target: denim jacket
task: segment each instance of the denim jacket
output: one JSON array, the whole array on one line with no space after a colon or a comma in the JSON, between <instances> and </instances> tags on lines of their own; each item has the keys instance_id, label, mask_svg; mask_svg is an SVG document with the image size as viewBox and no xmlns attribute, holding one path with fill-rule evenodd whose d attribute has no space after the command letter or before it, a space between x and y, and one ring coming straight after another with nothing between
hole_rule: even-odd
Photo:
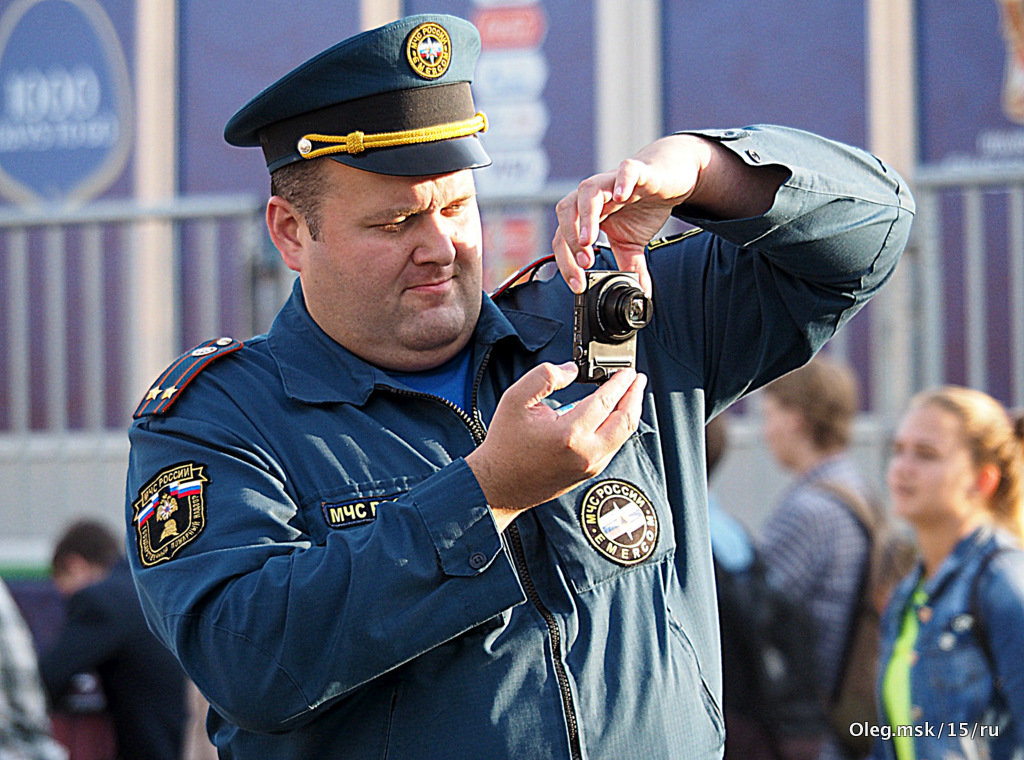
<instances>
[{"instance_id":1,"label":"denim jacket","mask_svg":"<svg viewBox=\"0 0 1024 760\"><path fill-rule=\"evenodd\" d=\"M1004 531L984 526L959 542L934 575L923 582L928 600L919 613L919 631L915 650L917 657L910 670L913 727L893 727L914 736L916 760L1024 759L1024 553ZM921 566L898 585L882 618L879 689L912 594L922 578ZM873 756L879 760L895 758L892 741L885 740L890 724L882 701L881 734Z\"/></svg>"}]
</instances>

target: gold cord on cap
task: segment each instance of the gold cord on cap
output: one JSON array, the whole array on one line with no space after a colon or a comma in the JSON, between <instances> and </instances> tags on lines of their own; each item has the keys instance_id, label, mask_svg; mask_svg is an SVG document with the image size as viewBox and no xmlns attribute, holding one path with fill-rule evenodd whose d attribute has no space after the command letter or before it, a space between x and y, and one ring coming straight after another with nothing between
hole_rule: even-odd
<instances>
[{"instance_id":1,"label":"gold cord on cap","mask_svg":"<svg viewBox=\"0 0 1024 760\"><path fill-rule=\"evenodd\" d=\"M414 129L374 134L366 134L360 131L355 131L343 136L312 134L304 135L299 141L297 147L299 153L305 159L312 159L338 153L358 154L368 149L392 147L458 138L486 131L487 127L487 118L482 112L478 112L474 117L461 121ZM314 143L328 143L327 147L314 148Z\"/></svg>"}]
</instances>

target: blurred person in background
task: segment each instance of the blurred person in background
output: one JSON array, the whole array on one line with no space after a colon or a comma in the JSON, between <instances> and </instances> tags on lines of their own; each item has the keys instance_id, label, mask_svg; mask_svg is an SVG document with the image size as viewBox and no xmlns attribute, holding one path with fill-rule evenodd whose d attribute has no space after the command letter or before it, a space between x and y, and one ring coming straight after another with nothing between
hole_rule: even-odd
<instances>
[{"instance_id":1,"label":"blurred person in background","mask_svg":"<svg viewBox=\"0 0 1024 760\"><path fill-rule=\"evenodd\" d=\"M882 654L879 683L882 728L888 727L894 738L878 740L875 757L886 760L911 760L929 758L1006 760L1024 757L1024 570L1022 498L1024 418L1009 415L1000 402L977 390L948 386L915 395L895 434L887 479L893 511L912 525L922 558L917 568L894 590L882 622Z\"/></svg>"},{"instance_id":2,"label":"blurred person in background","mask_svg":"<svg viewBox=\"0 0 1024 760\"><path fill-rule=\"evenodd\" d=\"M810 623L807 610L795 604L768 583L766 566L747 528L721 505L713 488L714 478L728 447L728 415L722 414L709 421L705 428L705 452L709 483L709 524L719 612L722 645L723 711L726 727L725 760L812 760L818 756L825 733L824 707L817 697L816 669L806 666Z\"/></svg>"},{"instance_id":3,"label":"blurred person in background","mask_svg":"<svg viewBox=\"0 0 1024 760\"><path fill-rule=\"evenodd\" d=\"M40 659L40 672L52 702L60 699L71 687L76 674L94 670L99 677L114 726L120 760L180 760L186 715L184 674L172 654L149 632L120 543L111 530L99 522L84 520L72 523L58 540L52 558L53 581L66 601L66 620L56 642Z\"/></svg>"},{"instance_id":4,"label":"blurred person in background","mask_svg":"<svg viewBox=\"0 0 1024 760\"><path fill-rule=\"evenodd\" d=\"M66 760L67 752L51 736L45 696L40 678L32 636L20 612L5 583L0 580L0 757L4 760Z\"/></svg>"},{"instance_id":5,"label":"blurred person in background","mask_svg":"<svg viewBox=\"0 0 1024 760\"><path fill-rule=\"evenodd\" d=\"M705 427L705 451L707 472L709 481L708 501L709 513L709 528L714 560L737 572L747 569L754 560L754 552L750 535L745 526L735 517L723 507L717 493L711 486L711 482L727 452L729 424L728 415L723 413L709 421Z\"/></svg>"},{"instance_id":6,"label":"blurred person in background","mask_svg":"<svg viewBox=\"0 0 1024 760\"><path fill-rule=\"evenodd\" d=\"M829 703L839 684L870 550L869 536L855 512L871 508L870 492L849 454L853 422L859 406L859 390L855 375L846 364L820 354L805 366L769 384L763 391L763 436L776 463L796 477L765 522L760 536L759 549L767 566L769 583L808 605L814 628L808 635L814 641L822 700ZM821 758L854 757L831 738L822 746Z\"/></svg>"}]
</instances>

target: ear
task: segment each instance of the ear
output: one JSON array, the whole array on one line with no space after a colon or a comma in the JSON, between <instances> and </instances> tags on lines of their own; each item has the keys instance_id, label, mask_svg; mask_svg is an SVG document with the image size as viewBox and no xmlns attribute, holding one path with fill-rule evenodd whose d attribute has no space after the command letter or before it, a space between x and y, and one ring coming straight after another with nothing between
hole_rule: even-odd
<instances>
[{"instance_id":1,"label":"ear","mask_svg":"<svg viewBox=\"0 0 1024 760\"><path fill-rule=\"evenodd\" d=\"M301 272L304 260L304 256L310 235L304 219L297 211L290 202L279 196L274 195L269 199L266 211L266 219L267 227L273 243L279 251L286 266L296 272Z\"/></svg>"},{"instance_id":2,"label":"ear","mask_svg":"<svg viewBox=\"0 0 1024 760\"><path fill-rule=\"evenodd\" d=\"M975 486L978 491L986 498L991 498L996 491L1001 481L1001 473L997 465L993 463L988 463L983 465L979 468Z\"/></svg>"}]
</instances>

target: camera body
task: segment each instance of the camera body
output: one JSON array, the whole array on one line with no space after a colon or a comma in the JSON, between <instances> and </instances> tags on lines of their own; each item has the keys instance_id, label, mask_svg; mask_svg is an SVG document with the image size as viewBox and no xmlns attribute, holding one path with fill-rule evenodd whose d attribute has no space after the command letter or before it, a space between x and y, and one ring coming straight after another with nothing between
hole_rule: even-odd
<instances>
[{"instance_id":1,"label":"camera body","mask_svg":"<svg viewBox=\"0 0 1024 760\"><path fill-rule=\"evenodd\" d=\"M653 304L640 287L638 276L632 272L589 270L586 274L586 285L583 292L575 296L574 313L573 358L579 369L577 382L602 383L618 370L635 366L636 332L648 324L653 314Z\"/></svg>"}]
</instances>

